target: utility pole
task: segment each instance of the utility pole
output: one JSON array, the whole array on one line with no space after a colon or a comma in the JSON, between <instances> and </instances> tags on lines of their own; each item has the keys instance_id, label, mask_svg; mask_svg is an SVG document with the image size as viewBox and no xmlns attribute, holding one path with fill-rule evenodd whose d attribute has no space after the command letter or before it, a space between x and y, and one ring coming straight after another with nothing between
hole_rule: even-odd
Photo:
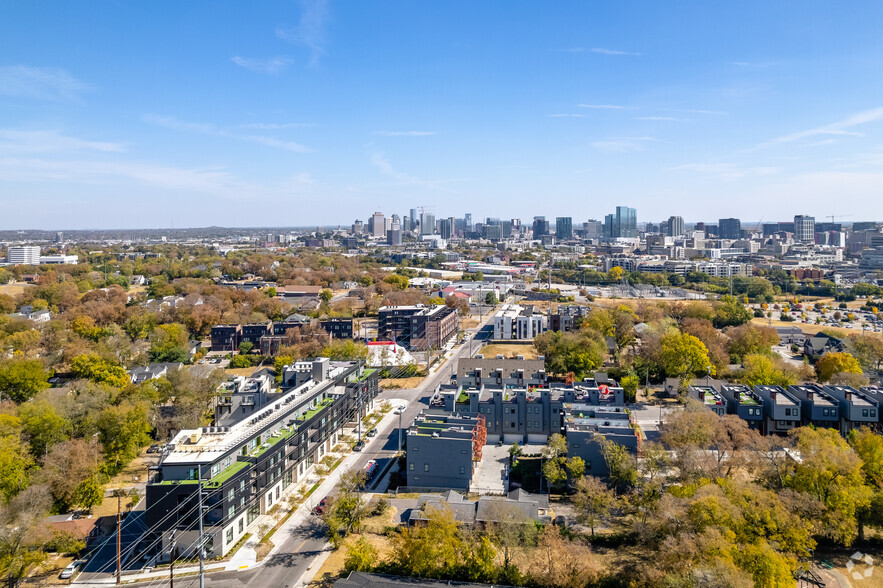
<instances>
[{"instance_id":1,"label":"utility pole","mask_svg":"<svg viewBox=\"0 0 883 588\"><path fill-rule=\"evenodd\" d=\"M401 453L402 447L402 414L404 411L404 405L399 410L399 416L398 439L398 453Z\"/></svg>"},{"instance_id":2,"label":"utility pole","mask_svg":"<svg viewBox=\"0 0 883 588\"><path fill-rule=\"evenodd\" d=\"M117 563L116 584L121 584L121 495L119 490L117 490L118 507L117 520Z\"/></svg>"},{"instance_id":3,"label":"utility pole","mask_svg":"<svg viewBox=\"0 0 883 588\"><path fill-rule=\"evenodd\" d=\"M199 539L197 543L198 548L199 566L199 584L200 588L205 588L204 579L204 530L203 519L204 513L203 508L203 489L201 471L201 467L198 467L198 506L199 528Z\"/></svg>"},{"instance_id":4,"label":"utility pole","mask_svg":"<svg viewBox=\"0 0 883 588\"><path fill-rule=\"evenodd\" d=\"M170 534L170 544L169 548L170 562L170 588L173 588L174 584L174 580L173 576L174 572L174 567L176 542L174 538L176 531L173 529Z\"/></svg>"}]
</instances>

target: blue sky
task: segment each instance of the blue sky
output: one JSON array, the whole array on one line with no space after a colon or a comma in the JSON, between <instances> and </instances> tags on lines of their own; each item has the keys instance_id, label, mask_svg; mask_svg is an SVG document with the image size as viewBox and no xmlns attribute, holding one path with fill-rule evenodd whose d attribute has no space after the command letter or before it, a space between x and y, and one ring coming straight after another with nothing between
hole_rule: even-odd
<instances>
[{"instance_id":1,"label":"blue sky","mask_svg":"<svg viewBox=\"0 0 883 588\"><path fill-rule=\"evenodd\" d=\"M795 214L840 215L845 222L883 218L883 3L778 2L457 2L346 1L78 2L0 2L0 228L124 228L348 224L375 211L404 214L410 207L430 206L438 216L550 217L601 218L619 204L637 207L639 223L681 214L688 222L738 216L746 223L789 218Z\"/></svg>"}]
</instances>

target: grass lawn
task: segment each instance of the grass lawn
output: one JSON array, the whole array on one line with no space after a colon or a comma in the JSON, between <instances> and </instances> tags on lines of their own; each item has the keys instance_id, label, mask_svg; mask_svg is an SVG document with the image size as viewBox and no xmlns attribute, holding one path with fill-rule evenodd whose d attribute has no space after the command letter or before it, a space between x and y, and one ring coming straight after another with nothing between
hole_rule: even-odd
<instances>
[{"instance_id":1,"label":"grass lawn","mask_svg":"<svg viewBox=\"0 0 883 588\"><path fill-rule=\"evenodd\" d=\"M406 389L417 388L425 378L422 376L414 376L416 377L393 379L395 378L389 378L380 380L379 385L381 389Z\"/></svg>"},{"instance_id":2,"label":"grass lawn","mask_svg":"<svg viewBox=\"0 0 883 588\"><path fill-rule=\"evenodd\" d=\"M33 288L34 286L30 284L22 283L16 283L14 284L7 284L0 286L0 293L7 294L12 297L15 298L19 297L26 289Z\"/></svg>"},{"instance_id":3,"label":"grass lawn","mask_svg":"<svg viewBox=\"0 0 883 588\"><path fill-rule=\"evenodd\" d=\"M519 355L523 355L525 359L536 359L538 356L537 352L533 345L507 344L490 344L483 346L479 352L483 354L485 358L494 358L497 354L501 354L508 358L514 358Z\"/></svg>"}]
</instances>

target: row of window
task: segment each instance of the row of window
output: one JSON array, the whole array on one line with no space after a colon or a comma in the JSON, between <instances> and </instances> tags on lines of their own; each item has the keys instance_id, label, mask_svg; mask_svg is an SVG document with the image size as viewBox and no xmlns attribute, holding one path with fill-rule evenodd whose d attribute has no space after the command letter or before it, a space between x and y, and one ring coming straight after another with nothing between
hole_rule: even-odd
<instances>
[{"instance_id":1,"label":"row of window","mask_svg":"<svg viewBox=\"0 0 883 588\"><path fill-rule=\"evenodd\" d=\"M423 472L429 472L430 468L429 464L424 464ZM409 471L414 471L415 467L413 462L409 462ZM465 466L459 466L459 473L461 474L465 474Z\"/></svg>"}]
</instances>

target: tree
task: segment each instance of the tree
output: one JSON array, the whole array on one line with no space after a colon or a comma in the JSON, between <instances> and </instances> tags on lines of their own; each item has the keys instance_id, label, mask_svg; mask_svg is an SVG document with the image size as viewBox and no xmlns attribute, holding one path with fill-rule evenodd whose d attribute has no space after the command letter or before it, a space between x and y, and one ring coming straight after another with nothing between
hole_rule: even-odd
<instances>
[{"instance_id":1,"label":"tree","mask_svg":"<svg viewBox=\"0 0 883 588\"><path fill-rule=\"evenodd\" d=\"M622 268L618 266L614 266L607 272L607 276L609 281L613 282L617 282L621 280L625 272Z\"/></svg>"},{"instance_id":2,"label":"tree","mask_svg":"<svg viewBox=\"0 0 883 588\"><path fill-rule=\"evenodd\" d=\"M401 291L406 290L409 286L409 279L405 276L397 274L390 274L383 279L384 283L389 284L393 286L397 289Z\"/></svg>"},{"instance_id":3,"label":"tree","mask_svg":"<svg viewBox=\"0 0 883 588\"><path fill-rule=\"evenodd\" d=\"M327 506L323 514L323 518L328 528L329 540L335 548L339 547L350 533L358 530L360 524L365 515L365 507L362 502L361 495L358 491L364 484L366 478L363 472L359 471L346 474L342 477L337 487L337 493Z\"/></svg>"},{"instance_id":4,"label":"tree","mask_svg":"<svg viewBox=\"0 0 883 588\"><path fill-rule=\"evenodd\" d=\"M347 552L344 562L344 568L348 571L352 571L367 572L372 570L377 560L377 550L364 536L360 536L358 540L349 546Z\"/></svg>"},{"instance_id":5,"label":"tree","mask_svg":"<svg viewBox=\"0 0 883 588\"><path fill-rule=\"evenodd\" d=\"M47 538L43 530L43 520L48 512L48 496L44 488L32 487L25 491L0 508L0 573L5 578L7 586L14 587L27 575L31 568L45 560L43 546Z\"/></svg>"},{"instance_id":6,"label":"tree","mask_svg":"<svg viewBox=\"0 0 883 588\"><path fill-rule=\"evenodd\" d=\"M802 459L794 467L794 474L786 480L786 485L800 492L804 492L814 497L825 506L824 515L817 522L819 533L847 546L851 544L857 532L857 514L871 503L872 491L865 485L862 473L862 460L835 429L817 429L810 427L802 427L791 431L796 440L796 448Z\"/></svg>"},{"instance_id":7,"label":"tree","mask_svg":"<svg viewBox=\"0 0 883 588\"><path fill-rule=\"evenodd\" d=\"M322 302L327 304L332 300L333 296L333 291L327 288L325 288L320 291L319 297Z\"/></svg>"},{"instance_id":8,"label":"tree","mask_svg":"<svg viewBox=\"0 0 883 588\"><path fill-rule=\"evenodd\" d=\"M572 498L578 522L589 526L593 537L595 533L595 527L609 512L615 500L613 492L597 478L593 476L587 476L577 481L577 494Z\"/></svg>"},{"instance_id":9,"label":"tree","mask_svg":"<svg viewBox=\"0 0 883 588\"><path fill-rule=\"evenodd\" d=\"M750 322L752 317L745 305L733 296L726 295L722 297L720 302L714 305L714 315L712 322L716 328L723 328L729 326L736 326Z\"/></svg>"},{"instance_id":10,"label":"tree","mask_svg":"<svg viewBox=\"0 0 883 588\"><path fill-rule=\"evenodd\" d=\"M129 384L131 381L125 369L103 358L95 353L86 353L78 356L73 359L71 363L71 371L75 377L87 379L96 383L106 383L117 388L121 388Z\"/></svg>"},{"instance_id":11,"label":"tree","mask_svg":"<svg viewBox=\"0 0 883 588\"><path fill-rule=\"evenodd\" d=\"M684 333L673 331L663 336L660 342L661 346L661 364L667 375L683 379L690 376L706 372L710 366L712 376L715 372L714 367L710 361L706 347L697 337Z\"/></svg>"},{"instance_id":12,"label":"tree","mask_svg":"<svg viewBox=\"0 0 883 588\"><path fill-rule=\"evenodd\" d=\"M589 374L602 365L606 352L606 346L604 341L598 333L590 330L582 330L577 333L550 332L543 333L535 338L534 345L539 354L544 355L547 372L559 374L574 373L576 377L580 379Z\"/></svg>"},{"instance_id":13,"label":"tree","mask_svg":"<svg viewBox=\"0 0 883 588\"><path fill-rule=\"evenodd\" d=\"M254 346L251 342L245 341L240 344L238 349L239 353L245 355L251 352Z\"/></svg>"},{"instance_id":14,"label":"tree","mask_svg":"<svg viewBox=\"0 0 883 588\"><path fill-rule=\"evenodd\" d=\"M821 357L816 365L816 369L820 382L826 382L832 378L835 374L848 373L861 374L862 370L858 360L850 354L845 352L828 352Z\"/></svg>"},{"instance_id":15,"label":"tree","mask_svg":"<svg viewBox=\"0 0 883 588\"><path fill-rule=\"evenodd\" d=\"M608 470L608 475L610 482L617 492L623 492L634 486L637 482L637 460L625 447L613 441L600 437L598 442L601 448L601 452Z\"/></svg>"},{"instance_id":16,"label":"tree","mask_svg":"<svg viewBox=\"0 0 883 588\"><path fill-rule=\"evenodd\" d=\"M777 331L769 327L760 327L750 324L745 324L728 331L727 334L730 338L730 344L729 346L730 354L740 359L749 354L769 354L772 346L779 344L779 337Z\"/></svg>"},{"instance_id":17,"label":"tree","mask_svg":"<svg viewBox=\"0 0 883 588\"><path fill-rule=\"evenodd\" d=\"M11 415L0 414L0 493L7 501L29 486L31 469L34 464L26 446L21 442L21 433L22 427L20 419Z\"/></svg>"},{"instance_id":18,"label":"tree","mask_svg":"<svg viewBox=\"0 0 883 588\"><path fill-rule=\"evenodd\" d=\"M565 540L557 526L547 525L540 535L536 549L532 551L527 565L529 577L534 585L567 588L582 588L588 585L594 585L600 573L600 567L593 557L587 546Z\"/></svg>"},{"instance_id":19,"label":"tree","mask_svg":"<svg viewBox=\"0 0 883 588\"><path fill-rule=\"evenodd\" d=\"M497 304L498 301L495 292L488 292L485 297L485 304L493 306Z\"/></svg>"},{"instance_id":20,"label":"tree","mask_svg":"<svg viewBox=\"0 0 883 588\"><path fill-rule=\"evenodd\" d=\"M53 445L66 439L68 434L69 424L63 417L58 414L54 406L45 400L39 400L35 399L21 405L19 412L23 427L23 432L29 437L32 455L39 458L45 455Z\"/></svg>"},{"instance_id":21,"label":"tree","mask_svg":"<svg viewBox=\"0 0 883 588\"><path fill-rule=\"evenodd\" d=\"M744 371L741 378L742 382L752 388L757 385L775 385L786 387L796 384L798 380L797 374L787 368L780 359L765 355L754 354L745 356L743 360Z\"/></svg>"},{"instance_id":22,"label":"tree","mask_svg":"<svg viewBox=\"0 0 883 588\"><path fill-rule=\"evenodd\" d=\"M43 361L36 359L13 358L0 361L0 396L21 403L33 397L40 391L48 387L48 380L52 375L52 371L44 369Z\"/></svg>"},{"instance_id":23,"label":"tree","mask_svg":"<svg viewBox=\"0 0 883 588\"><path fill-rule=\"evenodd\" d=\"M863 368L869 371L879 371L883 365L883 338L875 336L853 334L849 336L848 340L853 355L859 362Z\"/></svg>"},{"instance_id":24,"label":"tree","mask_svg":"<svg viewBox=\"0 0 883 588\"><path fill-rule=\"evenodd\" d=\"M634 403L636 400L637 391L639 383L639 377L635 374L629 374L620 378L620 383L623 389L625 402L628 403Z\"/></svg>"},{"instance_id":25,"label":"tree","mask_svg":"<svg viewBox=\"0 0 883 588\"><path fill-rule=\"evenodd\" d=\"M152 362L173 362L184 363L189 360L188 344L189 340L189 335L185 326L177 323L158 325L149 338L151 343L149 353Z\"/></svg>"},{"instance_id":26,"label":"tree","mask_svg":"<svg viewBox=\"0 0 883 588\"><path fill-rule=\"evenodd\" d=\"M336 361L346 361L365 360L368 355L368 347L363 343L347 339L333 339L321 350L321 355Z\"/></svg>"},{"instance_id":27,"label":"tree","mask_svg":"<svg viewBox=\"0 0 883 588\"><path fill-rule=\"evenodd\" d=\"M104 409L97 419L99 438L103 446L106 460L107 473L111 474L119 472L125 464L136 456L142 448L150 442L149 432L151 428L147 403L132 403L126 402L116 406L111 406Z\"/></svg>"},{"instance_id":28,"label":"tree","mask_svg":"<svg viewBox=\"0 0 883 588\"><path fill-rule=\"evenodd\" d=\"M394 570L401 574L419 577L443 577L456 569L463 551L463 542L456 522L450 508L436 508L429 506L424 511L427 520L424 526L405 528L392 537L391 563Z\"/></svg>"}]
</instances>

